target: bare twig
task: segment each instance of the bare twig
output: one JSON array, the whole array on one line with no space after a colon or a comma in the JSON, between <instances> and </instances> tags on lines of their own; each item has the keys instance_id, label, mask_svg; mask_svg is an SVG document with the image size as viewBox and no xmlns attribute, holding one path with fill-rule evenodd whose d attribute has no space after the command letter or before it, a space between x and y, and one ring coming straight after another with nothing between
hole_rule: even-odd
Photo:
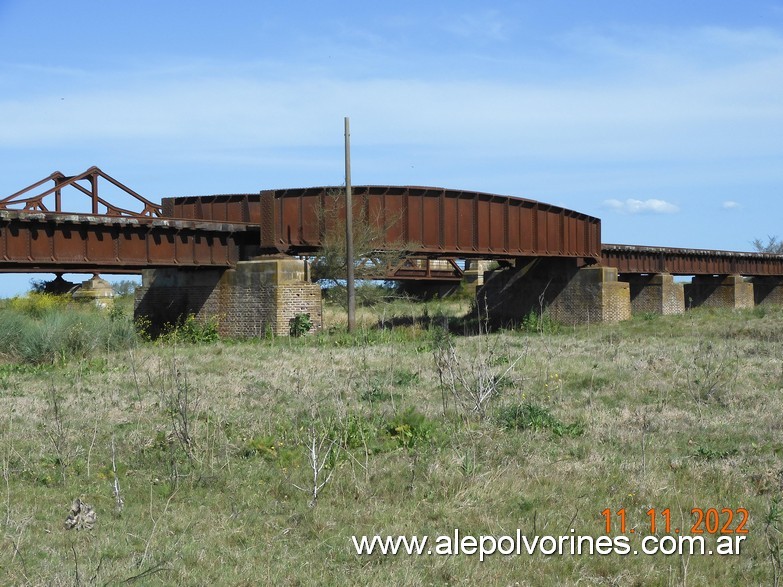
<instances>
[{"instance_id":1,"label":"bare twig","mask_svg":"<svg viewBox=\"0 0 783 587\"><path fill-rule=\"evenodd\" d=\"M311 494L310 507L315 507L321 491L330 481L334 473L334 467L329 468L325 478L323 473L330 461L335 461L339 447L336 439L330 439L328 430L318 429L316 414L314 408L308 433L306 448L308 462L312 471L312 487L304 488L294 484L294 488Z\"/></svg>"},{"instance_id":2,"label":"bare twig","mask_svg":"<svg viewBox=\"0 0 783 587\"><path fill-rule=\"evenodd\" d=\"M456 406L461 410L477 414L480 419L484 419L489 404L506 382L510 374L522 357L509 361L507 356L501 359L507 362L506 368L501 370L495 367L495 362L500 362L494 345L489 347L485 334L478 334L477 348L470 358L459 354L451 338L447 333L437 339L433 351L435 363L441 387L444 413L447 405L446 395L451 394Z\"/></svg>"},{"instance_id":3,"label":"bare twig","mask_svg":"<svg viewBox=\"0 0 783 587\"><path fill-rule=\"evenodd\" d=\"M177 493L176 488L175 490L168 499L166 503L163 511L160 516L153 520L153 527L151 531L145 546L144 552L138 564L138 568L142 566L146 560L148 555L150 546L160 520L162 518L166 515L171 502ZM150 516L152 519L152 515L150 512Z\"/></svg>"},{"instance_id":4,"label":"bare twig","mask_svg":"<svg viewBox=\"0 0 783 587\"><path fill-rule=\"evenodd\" d=\"M89 479L91 475L91 455L93 450L97 435L98 427L98 420L96 417L93 433L91 442L88 450L86 466L87 474L87 478Z\"/></svg>"},{"instance_id":5,"label":"bare twig","mask_svg":"<svg viewBox=\"0 0 783 587\"><path fill-rule=\"evenodd\" d=\"M114 436L112 435L111 445L112 451L112 467L114 480L113 481L113 492L115 499L116 510L117 514L121 513L124 505L124 501L121 495L121 492L116 463L115 444Z\"/></svg>"},{"instance_id":6,"label":"bare twig","mask_svg":"<svg viewBox=\"0 0 783 587\"><path fill-rule=\"evenodd\" d=\"M73 544L71 544L71 548L73 555L75 571L75 583L78 587L81 583L79 570L78 563L78 557L75 548Z\"/></svg>"}]
</instances>

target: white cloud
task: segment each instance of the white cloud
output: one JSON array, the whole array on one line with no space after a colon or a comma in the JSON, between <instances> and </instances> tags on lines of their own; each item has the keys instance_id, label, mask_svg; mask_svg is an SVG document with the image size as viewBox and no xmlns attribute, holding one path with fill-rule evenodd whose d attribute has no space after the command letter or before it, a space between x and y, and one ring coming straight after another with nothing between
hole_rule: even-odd
<instances>
[{"instance_id":1,"label":"white cloud","mask_svg":"<svg viewBox=\"0 0 783 587\"><path fill-rule=\"evenodd\" d=\"M91 163L110 148L146 155L154 148L156 161L237 158L239 163L280 158L296 167L306 149L340 149L343 116L352 116L354 150L380 148L378 168L391 168L418 154L417 170L444 160L452 169L448 181L459 181L465 168L489 177L491 163L553 171L551 185L565 191L568 174L593 174L583 187L608 196L631 193L660 194L689 182L716 181L742 183L745 177L779 180L783 119L783 36L761 31L695 32L672 49L672 38L611 36L623 66L618 68L610 48L571 52L574 76L545 75L542 70L564 71L558 58L542 56L540 69L523 67L497 76L496 53L488 52L486 73L474 70L444 67L435 73L411 60L408 69L385 68L392 60L385 58L368 74L361 50L338 71L324 60L309 64L279 61L228 62L196 59L170 62L152 69L127 68L115 72L57 71L57 84L26 88L18 67L0 71L0 85L9 91L0 96L0 151L11 168L11 155L21 149L89 150ZM502 15L490 12L454 17L453 34L481 29L490 37L504 35ZM612 207L627 213L671 213L673 205L657 200L616 200ZM710 60L715 44L735 58ZM701 51L685 50L682 44L699 46Z\"/></svg>"},{"instance_id":2,"label":"white cloud","mask_svg":"<svg viewBox=\"0 0 783 587\"><path fill-rule=\"evenodd\" d=\"M728 200L730 201L724 201L721 206L723 209L728 210L733 210L742 208L741 204L737 203L739 202Z\"/></svg>"},{"instance_id":3,"label":"white cloud","mask_svg":"<svg viewBox=\"0 0 783 587\"><path fill-rule=\"evenodd\" d=\"M634 214L654 213L655 214L669 214L679 212L679 207L667 201L656 199L639 200L630 198L623 201L615 199L611 199L604 201L604 205L621 213Z\"/></svg>"}]
</instances>

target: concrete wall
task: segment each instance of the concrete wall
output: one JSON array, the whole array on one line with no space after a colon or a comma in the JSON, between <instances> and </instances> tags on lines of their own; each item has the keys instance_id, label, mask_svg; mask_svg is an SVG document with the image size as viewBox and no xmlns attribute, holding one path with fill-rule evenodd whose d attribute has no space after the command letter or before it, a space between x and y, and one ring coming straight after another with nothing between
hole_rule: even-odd
<instances>
[{"instance_id":1,"label":"concrete wall","mask_svg":"<svg viewBox=\"0 0 783 587\"><path fill-rule=\"evenodd\" d=\"M167 269L145 270L142 285L136 292L135 312L136 318L143 317L151 322L153 333L167 323L173 323L190 313L200 320L217 319L220 335L234 337L257 337L267 334L288 335L291 321L298 314L309 314L315 331L322 327L322 303L320 286L307 281L305 262L291 258L240 261L234 269Z\"/></svg>"}]
</instances>

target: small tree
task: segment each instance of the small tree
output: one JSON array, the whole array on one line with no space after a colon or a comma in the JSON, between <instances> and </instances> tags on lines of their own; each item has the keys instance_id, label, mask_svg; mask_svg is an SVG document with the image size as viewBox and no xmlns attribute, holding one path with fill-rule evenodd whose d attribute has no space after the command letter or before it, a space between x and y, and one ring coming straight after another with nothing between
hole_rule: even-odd
<instances>
[{"instance_id":1,"label":"small tree","mask_svg":"<svg viewBox=\"0 0 783 587\"><path fill-rule=\"evenodd\" d=\"M766 243L761 239L755 239L751 242L756 252L774 254L783 254L783 241L779 240L777 236L768 236Z\"/></svg>"},{"instance_id":2,"label":"small tree","mask_svg":"<svg viewBox=\"0 0 783 587\"><path fill-rule=\"evenodd\" d=\"M381 212L374 214L369 211L366 204L354 219L353 233L355 264L354 274L357 280L374 280L385 279L390 268L398 266L416 247L410 243L404 243L400 241L389 242L386 235L400 221L400 217L393 218L383 217ZM319 222L322 228L321 249L313 261L311 267L314 280L327 283L335 287L342 287L340 281L345 279L347 272L345 230L345 193L341 188L328 191L318 211Z\"/></svg>"}]
</instances>

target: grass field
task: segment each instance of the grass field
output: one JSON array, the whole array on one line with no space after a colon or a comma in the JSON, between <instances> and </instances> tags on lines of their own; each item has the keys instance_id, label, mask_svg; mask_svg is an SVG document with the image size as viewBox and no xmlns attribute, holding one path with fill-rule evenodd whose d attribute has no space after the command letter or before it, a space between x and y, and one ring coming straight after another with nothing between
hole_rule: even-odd
<instances>
[{"instance_id":1,"label":"grass field","mask_svg":"<svg viewBox=\"0 0 783 587\"><path fill-rule=\"evenodd\" d=\"M776 585L781 570L783 517L783 309L760 309L742 312L695 310L681 317L642 316L626 323L562 329L539 319L521 330L470 336L445 332L466 310L465 305L393 303L362 310L360 334L345 335L340 310L328 308L329 328L321 334L294 339L186 343L212 337L174 337L152 344L133 336L127 309L101 315L87 310L62 331L76 346L49 340L52 349L24 355L21 332L53 332L57 312L77 316L77 311L54 307L39 311L5 305L0 311L3 360L0 364L1 584L32 585L563 585ZM692 508L716 508L725 530L738 529L743 507L749 512L741 554L732 556L587 554L494 556L356 555L352 535L460 535L599 536L606 534L605 510L611 510L611 537L620 535L618 510L624 509L631 550L650 532L648 510L670 511L671 527L692 536ZM64 529L73 500L79 498L97 514L91 529ZM656 533L663 537L665 516L659 514ZM718 537L706 532L706 542L713 547Z\"/></svg>"}]
</instances>

